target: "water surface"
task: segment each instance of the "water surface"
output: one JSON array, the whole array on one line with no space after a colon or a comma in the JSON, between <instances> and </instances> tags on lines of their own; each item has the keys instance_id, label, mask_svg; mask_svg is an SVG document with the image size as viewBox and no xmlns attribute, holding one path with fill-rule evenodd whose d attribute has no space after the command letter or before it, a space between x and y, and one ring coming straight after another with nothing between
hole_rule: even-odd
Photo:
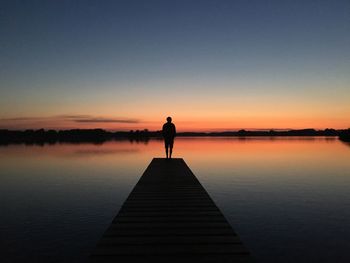
<instances>
[{"instance_id":1,"label":"water surface","mask_svg":"<svg viewBox=\"0 0 350 263\"><path fill-rule=\"evenodd\" d=\"M258 262L350 262L350 164L350 146L339 141L335 138L300 137L259 138L176 138L174 156L183 158L207 190ZM98 144L13 145L0 147L0 239L3 258L2 262L42 261L49 262L84 262L89 253L117 213L123 202L153 157L163 156L163 142L156 139L146 142L116 141Z\"/></svg>"}]
</instances>

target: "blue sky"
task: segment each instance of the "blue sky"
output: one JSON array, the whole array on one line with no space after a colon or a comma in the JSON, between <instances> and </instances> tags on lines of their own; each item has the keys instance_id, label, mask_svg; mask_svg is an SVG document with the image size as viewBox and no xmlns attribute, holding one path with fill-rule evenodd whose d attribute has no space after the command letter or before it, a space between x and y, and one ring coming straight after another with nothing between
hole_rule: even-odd
<instances>
[{"instance_id":1,"label":"blue sky","mask_svg":"<svg viewBox=\"0 0 350 263\"><path fill-rule=\"evenodd\" d=\"M293 127L312 126L321 128L330 126L343 127L350 126L348 117L350 112L350 1L1 1L0 26L1 43L0 48L0 116L3 120L2 127L23 127L23 123L5 121L11 118L48 118L60 115L75 114L84 114L99 118L138 119L143 126L151 127L166 115L172 115L201 129L212 128L264 127ZM130 128L116 122L112 128ZM52 127L46 120L45 125Z\"/></svg>"}]
</instances>

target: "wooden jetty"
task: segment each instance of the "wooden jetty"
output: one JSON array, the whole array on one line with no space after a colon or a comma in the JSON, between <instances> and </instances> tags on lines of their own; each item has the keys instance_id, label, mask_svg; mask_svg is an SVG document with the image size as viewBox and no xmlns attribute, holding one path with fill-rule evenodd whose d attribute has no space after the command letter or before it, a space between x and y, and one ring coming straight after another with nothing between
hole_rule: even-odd
<instances>
[{"instance_id":1,"label":"wooden jetty","mask_svg":"<svg viewBox=\"0 0 350 263\"><path fill-rule=\"evenodd\" d=\"M251 256L223 215L200 183L183 160L178 158L169 160L160 158L154 158L130 194L110 226L106 231L90 256L90 262L175 262L179 263L192 262L252 262Z\"/></svg>"}]
</instances>

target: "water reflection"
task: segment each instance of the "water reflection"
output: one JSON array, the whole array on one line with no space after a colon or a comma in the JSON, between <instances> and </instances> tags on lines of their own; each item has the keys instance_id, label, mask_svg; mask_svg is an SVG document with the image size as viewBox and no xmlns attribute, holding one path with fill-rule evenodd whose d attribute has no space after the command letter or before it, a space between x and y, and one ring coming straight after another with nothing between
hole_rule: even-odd
<instances>
[{"instance_id":1,"label":"water reflection","mask_svg":"<svg viewBox=\"0 0 350 263\"><path fill-rule=\"evenodd\" d=\"M173 157L183 157L208 191L249 248L260 262L286 262L286 256L290 262L349 262L350 214L350 179L349 144L339 142L336 138L304 137L212 138L176 138ZM110 222L148 164L153 157L162 157L164 150L162 140L151 140L147 142L115 141L98 144L14 145L0 147L0 206L2 215L0 219L1 232L0 239L4 249L4 261L83 261Z\"/></svg>"}]
</instances>

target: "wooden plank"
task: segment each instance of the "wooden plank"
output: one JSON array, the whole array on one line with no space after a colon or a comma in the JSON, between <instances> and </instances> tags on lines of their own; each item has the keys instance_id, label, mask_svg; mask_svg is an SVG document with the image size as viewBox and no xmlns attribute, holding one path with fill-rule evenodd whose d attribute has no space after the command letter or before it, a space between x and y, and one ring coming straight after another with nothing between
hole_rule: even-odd
<instances>
[{"instance_id":1,"label":"wooden plank","mask_svg":"<svg viewBox=\"0 0 350 263\"><path fill-rule=\"evenodd\" d=\"M156 255L167 255L172 256L188 254L192 255L195 254L228 254L226 253L235 254L247 254L249 253L242 244L238 244L194 244L196 243L188 244L179 243L175 245L171 244L159 244L155 245L151 244L147 245L123 245L119 244L116 246L108 246L98 245L94 252L94 255Z\"/></svg>"},{"instance_id":2,"label":"wooden plank","mask_svg":"<svg viewBox=\"0 0 350 263\"><path fill-rule=\"evenodd\" d=\"M134 216L120 216L113 221L114 225L116 223L127 223L140 222L144 223L163 222L177 223L179 222L183 223L192 222L219 222L224 223L225 221L223 218L218 215L214 216L210 216L202 217L204 216L196 217L186 216L168 217L160 216L156 217Z\"/></svg>"},{"instance_id":3,"label":"wooden plank","mask_svg":"<svg viewBox=\"0 0 350 263\"><path fill-rule=\"evenodd\" d=\"M221 214L219 210L211 211L194 211L191 210L187 211L138 211L132 212L134 211L124 212L120 211L118 215L118 219L119 217L130 216L140 216L157 217L162 216L166 217L181 216L195 216L200 217L217 216L217 215L221 216Z\"/></svg>"},{"instance_id":4,"label":"wooden plank","mask_svg":"<svg viewBox=\"0 0 350 263\"><path fill-rule=\"evenodd\" d=\"M153 237L147 236L139 236L138 238L117 236L111 237L104 237L100 240L99 245L103 245L128 244L160 244L202 244L213 243L217 244L226 243L241 243L241 242L238 236L222 236L216 235L211 236L210 235L206 236L151 236Z\"/></svg>"},{"instance_id":5,"label":"wooden plank","mask_svg":"<svg viewBox=\"0 0 350 263\"><path fill-rule=\"evenodd\" d=\"M182 159L174 159L170 160L154 158L130 194L117 215L95 248L90 257L90 262L205 262L253 262L250 254L209 195Z\"/></svg>"},{"instance_id":6,"label":"wooden plank","mask_svg":"<svg viewBox=\"0 0 350 263\"><path fill-rule=\"evenodd\" d=\"M153 236L179 236L200 235L234 235L234 232L229 228L185 228L187 227L179 228L165 228L161 229L151 228L115 228L111 227L107 229L104 235L107 236L123 235L124 236L146 236L144 235Z\"/></svg>"},{"instance_id":7,"label":"wooden plank","mask_svg":"<svg viewBox=\"0 0 350 263\"><path fill-rule=\"evenodd\" d=\"M175 256L163 255L149 255L146 257L143 255L117 255L119 256L107 255L91 256L91 260L94 262L105 263L126 262L139 263L137 262L148 263L194 263L198 262L203 263L219 263L217 262L224 263L247 263L247 255L245 254L241 255L237 254L218 254L210 255L212 254L196 255L187 255L179 255Z\"/></svg>"}]
</instances>

